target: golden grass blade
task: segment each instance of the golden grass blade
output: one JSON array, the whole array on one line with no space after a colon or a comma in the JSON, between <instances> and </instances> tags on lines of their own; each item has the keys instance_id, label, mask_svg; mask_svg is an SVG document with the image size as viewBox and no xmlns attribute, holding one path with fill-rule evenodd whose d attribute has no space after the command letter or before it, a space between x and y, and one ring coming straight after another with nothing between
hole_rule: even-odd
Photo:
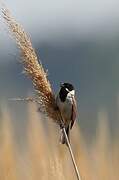
<instances>
[{"instance_id":1,"label":"golden grass blade","mask_svg":"<svg viewBox=\"0 0 119 180\"><path fill-rule=\"evenodd\" d=\"M17 101L30 102L36 102L38 101L34 98L32 97L29 97L25 98L11 98L7 100L12 101Z\"/></svg>"},{"instance_id":2,"label":"golden grass blade","mask_svg":"<svg viewBox=\"0 0 119 180\"><path fill-rule=\"evenodd\" d=\"M2 126L1 130L0 152L0 178L1 180L5 180L9 179L16 180L18 179L17 162L16 154L16 150L14 142L15 142L14 140L13 127L11 127L11 122L10 115L7 108L4 106L3 111L2 109L3 117Z\"/></svg>"}]
</instances>

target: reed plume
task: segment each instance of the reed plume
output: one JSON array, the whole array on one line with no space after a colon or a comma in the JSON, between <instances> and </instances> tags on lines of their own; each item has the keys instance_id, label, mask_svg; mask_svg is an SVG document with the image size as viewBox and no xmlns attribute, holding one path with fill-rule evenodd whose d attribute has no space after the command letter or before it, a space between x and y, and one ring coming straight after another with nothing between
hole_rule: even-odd
<instances>
[{"instance_id":1,"label":"reed plume","mask_svg":"<svg viewBox=\"0 0 119 180\"><path fill-rule=\"evenodd\" d=\"M55 109L55 97L53 92L51 86L50 82L47 79L47 74L44 70L41 63L40 59L38 59L34 49L33 49L30 38L26 33L21 25L18 23L16 21L12 16L10 12L7 8L3 8L2 11L3 17L5 21L8 26L9 30L12 34L13 38L14 37L19 48L21 53L21 60L25 71L27 75L32 81L34 88L36 92L37 98L34 100L37 100L37 103L40 104L40 111L45 111L47 115L55 121L59 123L59 117Z\"/></svg>"},{"instance_id":2,"label":"reed plume","mask_svg":"<svg viewBox=\"0 0 119 180\"><path fill-rule=\"evenodd\" d=\"M50 82L47 79L47 74L44 70L41 62L39 58L39 62L37 56L33 48L31 43L30 38L26 33L21 25L18 23L16 21L12 16L10 12L7 8L3 8L2 11L3 17L9 29L13 36L16 40L18 46L21 52L22 62L23 66L25 71L28 76L32 81L34 88L37 93L37 98L35 98L35 100L39 105L40 103L40 111L45 111L49 118L53 118L52 119L63 127L62 129L64 133L66 138L67 144L70 154L74 167L76 174L78 180L80 180L80 176L78 170L70 144L64 127L63 126L63 120L59 111L56 107L55 102L55 97L53 92L51 86ZM29 100L31 101L32 100L31 98L27 98L28 102Z\"/></svg>"}]
</instances>

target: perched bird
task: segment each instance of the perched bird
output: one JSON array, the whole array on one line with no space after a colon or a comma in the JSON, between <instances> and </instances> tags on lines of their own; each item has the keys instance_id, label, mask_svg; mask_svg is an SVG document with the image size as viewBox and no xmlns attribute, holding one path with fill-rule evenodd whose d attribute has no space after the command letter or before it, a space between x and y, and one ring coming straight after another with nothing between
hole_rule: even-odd
<instances>
[{"instance_id":1,"label":"perched bird","mask_svg":"<svg viewBox=\"0 0 119 180\"><path fill-rule=\"evenodd\" d=\"M77 109L75 97L75 91L73 85L69 83L63 83L60 85L60 89L58 94L57 95L56 100L56 104L61 114L62 119L66 132L67 136L70 142L70 129L72 129L74 122L75 122ZM67 142L64 134L62 130L62 133L60 139L61 143L63 144L67 144Z\"/></svg>"}]
</instances>

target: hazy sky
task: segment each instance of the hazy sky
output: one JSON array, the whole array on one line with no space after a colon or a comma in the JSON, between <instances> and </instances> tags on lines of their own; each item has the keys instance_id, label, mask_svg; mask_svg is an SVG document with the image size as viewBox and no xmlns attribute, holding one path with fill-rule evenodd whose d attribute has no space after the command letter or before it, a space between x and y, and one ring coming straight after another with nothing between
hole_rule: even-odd
<instances>
[{"instance_id":1,"label":"hazy sky","mask_svg":"<svg viewBox=\"0 0 119 180\"><path fill-rule=\"evenodd\" d=\"M119 0L32 0L18 0L20 1L14 0L6 0L5 2L12 11L14 16L20 21L24 24L30 29L36 33L38 33L42 36L47 38L50 36L51 37L56 35L56 36L60 33L67 33L71 32L71 34L83 36L87 36L95 33L96 32L100 33L101 32L106 34L119 31Z\"/></svg>"}]
</instances>

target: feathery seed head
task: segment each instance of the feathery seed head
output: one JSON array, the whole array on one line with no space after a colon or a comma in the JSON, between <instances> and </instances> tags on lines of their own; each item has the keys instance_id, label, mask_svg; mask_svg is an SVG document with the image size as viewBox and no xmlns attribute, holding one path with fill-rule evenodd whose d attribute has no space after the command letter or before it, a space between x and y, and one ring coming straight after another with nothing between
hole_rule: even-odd
<instances>
[{"instance_id":1,"label":"feathery seed head","mask_svg":"<svg viewBox=\"0 0 119 180\"><path fill-rule=\"evenodd\" d=\"M51 84L50 83L47 79L47 72L46 74L42 66L40 59L38 60L37 56L33 48L31 43L30 38L26 33L21 25L18 23L16 21L12 16L10 12L7 8L3 8L2 11L3 17L5 21L8 26L9 30L12 34L12 35L15 39L18 46L21 52L22 61L21 59L21 61L24 67L24 69L28 77L31 79L38 98L38 102L40 105L41 111L44 110L45 110L46 114L55 121L59 123L60 123L59 118L58 111L55 110L55 97L51 88Z\"/></svg>"}]
</instances>

